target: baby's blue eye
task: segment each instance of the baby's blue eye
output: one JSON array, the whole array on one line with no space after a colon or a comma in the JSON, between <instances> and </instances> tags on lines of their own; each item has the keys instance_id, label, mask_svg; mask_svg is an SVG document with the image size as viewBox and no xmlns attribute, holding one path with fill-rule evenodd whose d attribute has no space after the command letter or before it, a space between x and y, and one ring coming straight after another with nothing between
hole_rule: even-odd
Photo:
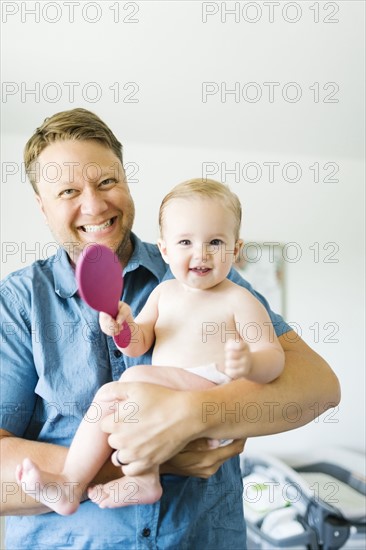
<instances>
[{"instance_id":1,"label":"baby's blue eye","mask_svg":"<svg viewBox=\"0 0 366 550\"><path fill-rule=\"evenodd\" d=\"M222 244L223 242L222 240L218 239L212 239L210 242L210 244L214 246L218 246Z\"/></svg>"}]
</instances>

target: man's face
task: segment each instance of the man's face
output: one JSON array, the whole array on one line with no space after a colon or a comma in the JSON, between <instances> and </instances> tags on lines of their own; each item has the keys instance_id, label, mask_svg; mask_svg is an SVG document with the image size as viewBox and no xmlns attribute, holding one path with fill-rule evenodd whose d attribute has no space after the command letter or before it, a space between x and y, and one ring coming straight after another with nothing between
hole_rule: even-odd
<instances>
[{"instance_id":1,"label":"man's face","mask_svg":"<svg viewBox=\"0 0 366 550\"><path fill-rule=\"evenodd\" d=\"M119 252L122 260L127 261L132 251L130 232L134 218L134 204L126 180L125 174L121 163L112 150L94 140L82 141L69 141L56 142L46 147L38 157L40 175L39 179L37 200L53 235L59 244L67 250L72 261L76 261L84 247L91 243L101 244Z\"/></svg>"}]
</instances>

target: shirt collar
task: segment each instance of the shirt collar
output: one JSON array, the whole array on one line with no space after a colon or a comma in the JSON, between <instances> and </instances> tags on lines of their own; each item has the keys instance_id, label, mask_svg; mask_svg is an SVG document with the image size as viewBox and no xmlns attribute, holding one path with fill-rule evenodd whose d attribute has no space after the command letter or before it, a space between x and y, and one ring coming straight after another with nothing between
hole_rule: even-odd
<instances>
[{"instance_id":1,"label":"shirt collar","mask_svg":"<svg viewBox=\"0 0 366 550\"><path fill-rule=\"evenodd\" d=\"M51 260L54 266L54 277L55 293L62 298L71 298L77 291L77 284L73 267L70 263L68 255L64 249L60 248L55 256Z\"/></svg>"},{"instance_id":2,"label":"shirt collar","mask_svg":"<svg viewBox=\"0 0 366 550\"><path fill-rule=\"evenodd\" d=\"M137 269L141 266L148 270L160 281L164 275L162 268L166 271L166 266L163 266L163 262L161 258L160 253L155 245L148 245L140 240L134 233L131 233L131 239L133 246L133 253L128 263L123 272L123 275ZM54 265L54 281L56 294L65 299L73 296L78 291L77 283L74 270L69 261L69 257L64 249L60 248L55 256L51 260ZM156 257L160 257L160 261L156 261Z\"/></svg>"},{"instance_id":3,"label":"shirt collar","mask_svg":"<svg viewBox=\"0 0 366 550\"><path fill-rule=\"evenodd\" d=\"M162 260L160 253L156 245L148 244L141 241L135 234L131 232L131 239L133 246L133 253L128 263L123 272L123 274L136 270L138 267L142 266L148 270L160 281L162 277L162 264L164 264L164 273L167 267ZM156 261L157 257L160 261Z\"/></svg>"}]
</instances>

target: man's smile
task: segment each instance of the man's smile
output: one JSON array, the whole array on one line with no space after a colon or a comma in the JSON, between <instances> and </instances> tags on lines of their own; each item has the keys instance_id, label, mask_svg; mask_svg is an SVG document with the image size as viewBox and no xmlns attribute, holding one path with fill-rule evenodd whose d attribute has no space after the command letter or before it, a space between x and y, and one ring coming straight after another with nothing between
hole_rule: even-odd
<instances>
[{"instance_id":1,"label":"man's smile","mask_svg":"<svg viewBox=\"0 0 366 550\"><path fill-rule=\"evenodd\" d=\"M114 222L116 218L117 217L114 217L98 225L85 225L79 226L80 229L85 232L97 232L102 231L107 228L111 226Z\"/></svg>"}]
</instances>

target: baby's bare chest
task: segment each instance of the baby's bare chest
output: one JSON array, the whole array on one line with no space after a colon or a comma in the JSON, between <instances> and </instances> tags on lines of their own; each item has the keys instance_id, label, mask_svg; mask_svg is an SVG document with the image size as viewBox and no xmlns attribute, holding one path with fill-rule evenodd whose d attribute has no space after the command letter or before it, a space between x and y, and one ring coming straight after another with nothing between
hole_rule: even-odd
<instances>
[{"instance_id":1,"label":"baby's bare chest","mask_svg":"<svg viewBox=\"0 0 366 550\"><path fill-rule=\"evenodd\" d=\"M192 337L197 337L201 339L203 334L208 333L216 333L226 328L231 329L235 328L235 321L233 304L224 296L219 297L211 296L206 296L199 299L194 295L188 296L177 294L161 301L159 304L159 314L157 323L155 328L157 333L161 331L166 334L176 335L184 331Z\"/></svg>"}]
</instances>

